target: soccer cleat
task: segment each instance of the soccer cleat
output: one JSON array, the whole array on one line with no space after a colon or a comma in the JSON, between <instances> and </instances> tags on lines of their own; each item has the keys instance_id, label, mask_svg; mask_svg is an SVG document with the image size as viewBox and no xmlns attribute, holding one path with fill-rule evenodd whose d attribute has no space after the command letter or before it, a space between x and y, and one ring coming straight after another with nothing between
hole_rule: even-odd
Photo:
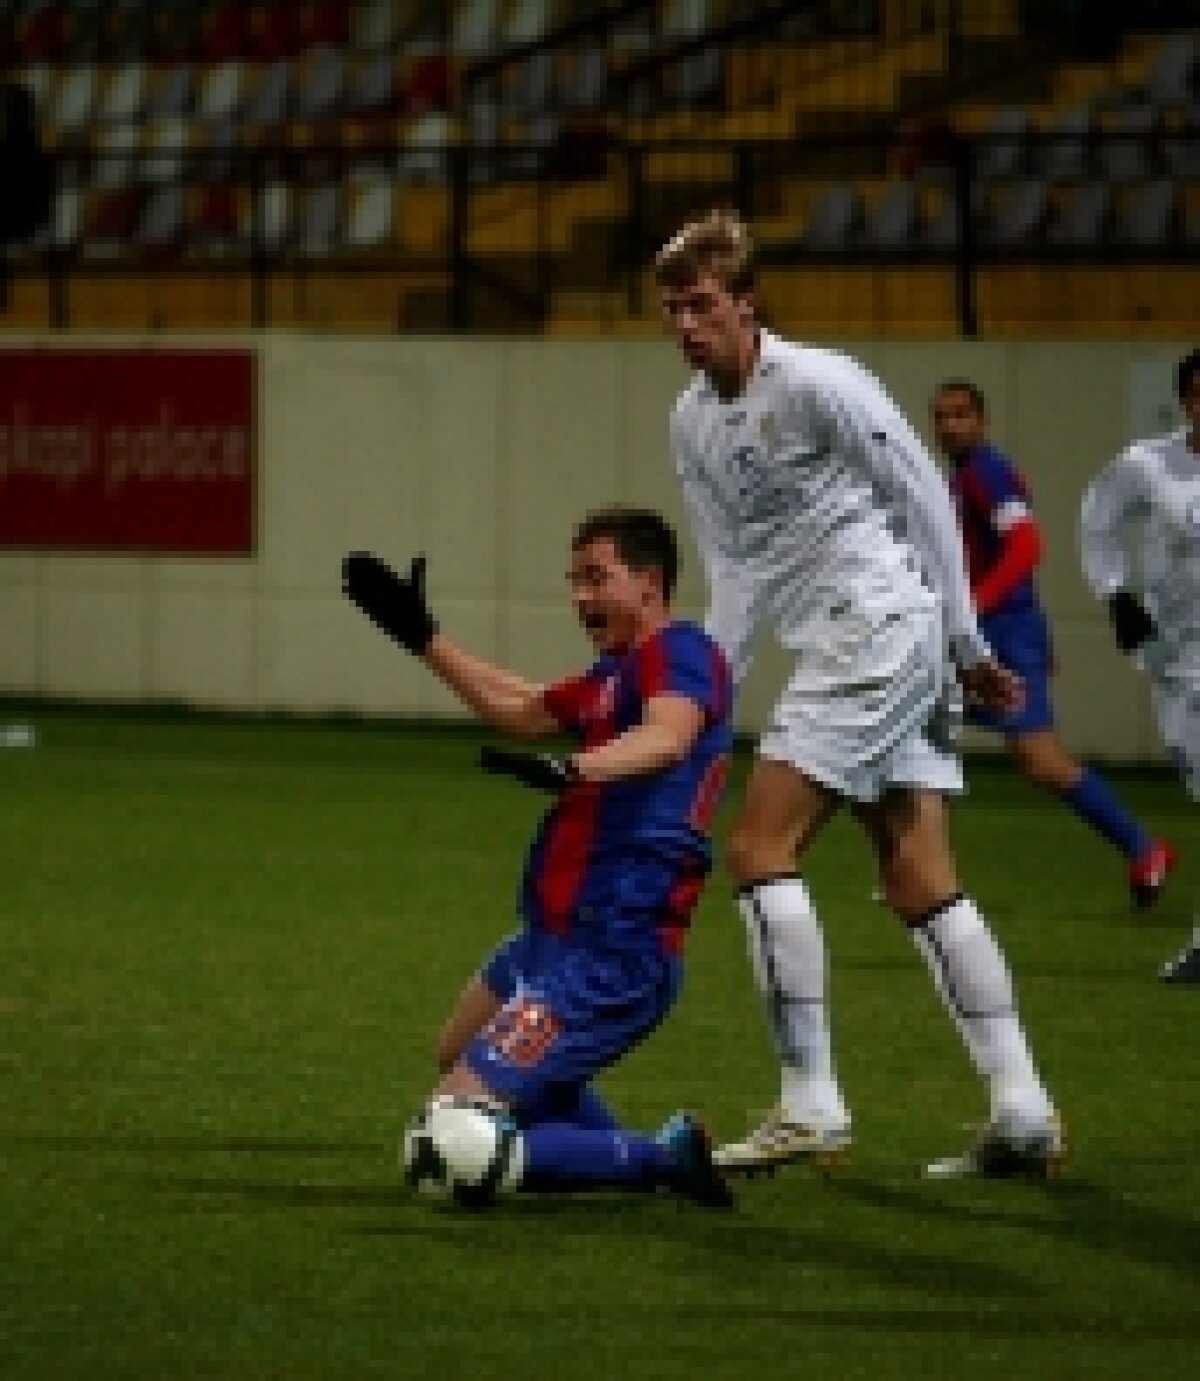
<instances>
[{"instance_id":1,"label":"soccer cleat","mask_svg":"<svg viewBox=\"0 0 1200 1381\"><path fill-rule=\"evenodd\" d=\"M1053 1115L1043 1127L1018 1138L995 1123L990 1123L979 1132L974 1143L963 1154L932 1162L925 1167L926 1176L932 1178L955 1178L966 1177L1047 1179L1060 1172L1068 1155L1065 1131L1057 1115Z\"/></svg>"},{"instance_id":2,"label":"soccer cleat","mask_svg":"<svg viewBox=\"0 0 1200 1381\"><path fill-rule=\"evenodd\" d=\"M706 1207L729 1208L734 1205L734 1195L715 1162L710 1136L699 1121L689 1113L677 1112L668 1119L655 1138L667 1151L671 1166L666 1183L670 1189Z\"/></svg>"},{"instance_id":3,"label":"soccer cleat","mask_svg":"<svg viewBox=\"0 0 1200 1381\"><path fill-rule=\"evenodd\" d=\"M1129 872L1129 884L1132 903L1135 909L1145 909L1153 905L1161 895L1168 877L1177 865L1178 859L1175 848L1169 841L1157 839L1152 841L1146 851L1131 862Z\"/></svg>"},{"instance_id":4,"label":"soccer cleat","mask_svg":"<svg viewBox=\"0 0 1200 1381\"><path fill-rule=\"evenodd\" d=\"M1164 964L1160 970L1160 977L1164 982L1181 984L1190 983L1200 983L1200 925L1198 925L1185 948L1174 958Z\"/></svg>"},{"instance_id":5,"label":"soccer cleat","mask_svg":"<svg viewBox=\"0 0 1200 1381\"><path fill-rule=\"evenodd\" d=\"M807 1160L819 1169L830 1169L848 1157L851 1144L850 1123L821 1127L790 1121L780 1106L769 1112L761 1123L742 1140L723 1145L714 1152L714 1161L725 1173L751 1175L762 1172L771 1173L779 1166L798 1160Z\"/></svg>"}]
</instances>

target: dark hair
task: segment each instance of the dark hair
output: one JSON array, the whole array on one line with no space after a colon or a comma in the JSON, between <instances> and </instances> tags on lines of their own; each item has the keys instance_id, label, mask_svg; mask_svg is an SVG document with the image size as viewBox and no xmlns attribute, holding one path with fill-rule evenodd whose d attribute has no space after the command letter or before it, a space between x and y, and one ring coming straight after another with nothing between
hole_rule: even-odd
<instances>
[{"instance_id":1,"label":"dark hair","mask_svg":"<svg viewBox=\"0 0 1200 1381\"><path fill-rule=\"evenodd\" d=\"M661 577L664 599L669 601L675 586L680 565L676 537L670 525L657 512L621 506L616 506L591 512L576 525L571 548L576 551L594 541L606 538L610 539L622 561L632 570L639 571L650 569L658 571Z\"/></svg>"},{"instance_id":2,"label":"dark hair","mask_svg":"<svg viewBox=\"0 0 1200 1381\"><path fill-rule=\"evenodd\" d=\"M970 400L977 415L982 418L986 418L987 414L986 399L981 389L973 381L959 377L952 377L942 381L935 391L935 398L943 394L952 392L965 394Z\"/></svg>"},{"instance_id":3,"label":"dark hair","mask_svg":"<svg viewBox=\"0 0 1200 1381\"><path fill-rule=\"evenodd\" d=\"M1176 392L1180 402L1184 401L1191 388L1193 381L1200 372L1200 349L1192 351L1179 362L1176 369Z\"/></svg>"}]
</instances>

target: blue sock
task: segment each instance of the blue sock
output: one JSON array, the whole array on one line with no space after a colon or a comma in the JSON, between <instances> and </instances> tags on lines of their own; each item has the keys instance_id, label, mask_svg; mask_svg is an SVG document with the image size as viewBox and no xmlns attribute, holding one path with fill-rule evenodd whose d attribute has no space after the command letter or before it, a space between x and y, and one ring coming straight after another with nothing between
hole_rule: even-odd
<instances>
[{"instance_id":1,"label":"blue sock","mask_svg":"<svg viewBox=\"0 0 1200 1381\"><path fill-rule=\"evenodd\" d=\"M547 1121L525 1128L526 1166L520 1187L529 1190L556 1190L603 1187L649 1188L660 1182L672 1164L667 1150L652 1138L622 1130L600 1130L565 1122Z\"/></svg>"},{"instance_id":2,"label":"blue sock","mask_svg":"<svg viewBox=\"0 0 1200 1381\"><path fill-rule=\"evenodd\" d=\"M1150 847L1151 840L1137 822L1124 807L1104 780L1092 770L1085 770L1079 781L1070 789L1062 793L1063 797L1082 819L1131 859L1139 857Z\"/></svg>"}]
</instances>

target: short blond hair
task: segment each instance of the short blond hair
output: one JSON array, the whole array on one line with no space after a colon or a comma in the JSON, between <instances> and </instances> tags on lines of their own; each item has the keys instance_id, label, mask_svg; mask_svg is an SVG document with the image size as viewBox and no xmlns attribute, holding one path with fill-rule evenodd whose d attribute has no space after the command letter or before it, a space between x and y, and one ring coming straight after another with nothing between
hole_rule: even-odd
<instances>
[{"instance_id":1,"label":"short blond hair","mask_svg":"<svg viewBox=\"0 0 1200 1381\"><path fill-rule=\"evenodd\" d=\"M710 273L729 291L739 293L751 290L754 284L755 250L750 232L741 217L733 209L717 208L683 226L658 252L654 261L655 280L659 287L682 288L690 286L701 274Z\"/></svg>"}]
</instances>

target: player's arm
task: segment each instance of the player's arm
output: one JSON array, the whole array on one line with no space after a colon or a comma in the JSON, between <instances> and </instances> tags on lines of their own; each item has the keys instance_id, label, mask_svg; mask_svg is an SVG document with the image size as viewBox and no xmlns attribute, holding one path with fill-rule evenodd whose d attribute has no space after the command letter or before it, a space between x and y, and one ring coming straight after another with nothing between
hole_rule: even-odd
<instances>
[{"instance_id":1,"label":"player's arm","mask_svg":"<svg viewBox=\"0 0 1200 1381\"><path fill-rule=\"evenodd\" d=\"M945 479L915 434L899 415L875 417L852 398L842 405L826 398L833 424L852 453L862 455L877 485L897 498L910 536L943 603L953 658L962 672L994 658L979 628L965 564L962 540Z\"/></svg>"},{"instance_id":2,"label":"player's arm","mask_svg":"<svg viewBox=\"0 0 1200 1381\"><path fill-rule=\"evenodd\" d=\"M1043 557L1044 545L1041 531L1016 476L999 456L992 456L992 473L984 476L990 503L988 518L999 542L998 554L990 567L973 587L973 596L977 612L982 616L992 612L1021 584L1033 576Z\"/></svg>"},{"instance_id":3,"label":"player's arm","mask_svg":"<svg viewBox=\"0 0 1200 1381\"><path fill-rule=\"evenodd\" d=\"M602 783L663 771L683 759L694 745L704 725L704 710L697 702L681 694L665 693L653 697L646 703L642 720L636 725L604 744L576 752L570 760L576 780Z\"/></svg>"},{"instance_id":4,"label":"player's arm","mask_svg":"<svg viewBox=\"0 0 1200 1381\"><path fill-rule=\"evenodd\" d=\"M1155 623L1134 589L1135 580L1129 540L1130 525L1149 511L1140 467L1132 447L1110 462L1089 484L1081 505L1079 535L1084 578L1095 596L1105 602L1118 646L1125 652L1132 652L1157 633Z\"/></svg>"},{"instance_id":5,"label":"player's arm","mask_svg":"<svg viewBox=\"0 0 1200 1381\"><path fill-rule=\"evenodd\" d=\"M560 726L544 705L541 686L470 652L439 631L433 636L424 655L425 663L457 697L480 717L495 727L518 736L537 736L555 732Z\"/></svg>"},{"instance_id":6,"label":"player's arm","mask_svg":"<svg viewBox=\"0 0 1200 1381\"><path fill-rule=\"evenodd\" d=\"M371 621L406 650L419 658L474 712L494 726L514 734L533 735L552 732L559 726L542 701L541 687L466 650L442 632L429 606L425 590L425 559L421 555L412 561L407 575L401 575L372 553L356 552L345 556L342 567L343 592Z\"/></svg>"},{"instance_id":7,"label":"player's arm","mask_svg":"<svg viewBox=\"0 0 1200 1381\"><path fill-rule=\"evenodd\" d=\"M706 578L708 602L704 620L706 631L721 646L730 663L735 684L739 684L749 667L758 617L756 603L735 563L725 556L728 520L720 510L715 495L707 492L699 478L699 466L689 458L688 443L677 421L673 419L671 440L682 487L684 501Z\"/></svg>"}]
</instances>

